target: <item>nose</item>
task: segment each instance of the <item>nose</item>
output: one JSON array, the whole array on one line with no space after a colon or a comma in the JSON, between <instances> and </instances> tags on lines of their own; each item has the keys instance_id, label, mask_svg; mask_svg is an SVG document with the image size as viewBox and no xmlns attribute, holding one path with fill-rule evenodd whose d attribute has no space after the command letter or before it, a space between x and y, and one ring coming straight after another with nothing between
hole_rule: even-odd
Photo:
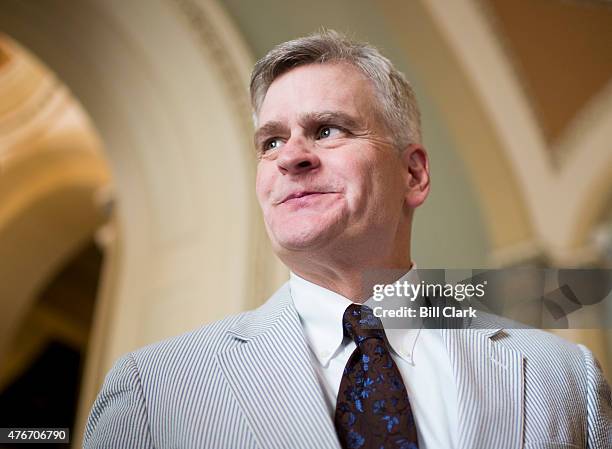
<instances>
[{"instance_id":1,"label":"nose","mask_svg":"<svg viewBox=\"0 0 612 449\"><path fill-rule=\"evenodd\" d=\"M319 167L320 163L319 157L308 144L304 138L300 137L296 137L287 141L283 147L279 150L279 154L277 158L277 165L282 174L300 174L308 172Z\"/></svg>"}]
</instances>

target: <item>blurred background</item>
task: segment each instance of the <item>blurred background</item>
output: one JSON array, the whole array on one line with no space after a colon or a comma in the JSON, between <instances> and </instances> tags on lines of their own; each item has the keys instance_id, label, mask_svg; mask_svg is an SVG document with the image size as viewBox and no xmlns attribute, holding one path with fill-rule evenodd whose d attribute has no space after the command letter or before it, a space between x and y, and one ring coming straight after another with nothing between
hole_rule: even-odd
<instances>
[{"instance_id":1,"label":"blurred background","mask_svg":"<svg viewBox=\"0 0 612 449\"><path fill-rule=\"evenodd\" d=\"M425 144L431 159L433 191L416 216L413 258L421 268L579 267L612 269L612 3L593 0L312 0L308 2L227 0L0 0L0 427L71 426L73 447L78 447L86 417L107 370L121 353L261 304L288 276L270 250L254 194L255 159L247 84L252 64L275 44L328 26L378 46L413 82L422 109ZM606 329L555 331L594 350L609 380L612 372L612 333ZM612 306L602 304L584 309L595 317L612 315Z\"/></svg>"}]
</instances>

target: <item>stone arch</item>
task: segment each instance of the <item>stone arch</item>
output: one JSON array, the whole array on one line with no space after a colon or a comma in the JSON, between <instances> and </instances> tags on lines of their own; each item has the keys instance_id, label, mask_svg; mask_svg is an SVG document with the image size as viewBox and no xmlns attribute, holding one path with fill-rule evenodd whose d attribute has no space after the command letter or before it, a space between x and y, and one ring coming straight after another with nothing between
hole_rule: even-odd
<instances>
[{"instance_id":1,"label":"stone arch","mask_svg":"<svg viewBox=\"0 0 612 449\"><path fill-rule=\"evenodd\" d=\"M251 147L251 129L246 86L252 60L237 32L214 1L158 0L147 2L146 15L135 2L107 1L79 2L8 2L3 3L0 28L38 56L64 82L80 101L99 133L113 174L116 207L110 249L112 266L106 267L100 300L105 311L94 337L82 402L82 414L86 413L105 373L120 353L258 304L279 284L286 274L269 249L253 193L255 159Z\"/></svg>"}]
</instances>

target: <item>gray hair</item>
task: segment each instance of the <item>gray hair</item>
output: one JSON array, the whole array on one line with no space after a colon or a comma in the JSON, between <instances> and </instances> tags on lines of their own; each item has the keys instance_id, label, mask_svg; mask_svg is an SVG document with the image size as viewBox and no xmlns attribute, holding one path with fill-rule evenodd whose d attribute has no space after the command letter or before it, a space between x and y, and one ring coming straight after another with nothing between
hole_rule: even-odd
<instances>
[{"instance_id":1,"label":"gray hair","mask_svg":"<svg viewBox=\"0 0 612 449\"><path fill-rule=\"evenodd\" d=\"M333 30L324 30L308 36L285 42L276 46L255 64L250 81L250 93L255 122L267 91L274 80L284 73L298 66L317 63L346 62L356 67L372 81L376 89L379 101L378 110L392 135L395 144L401 150L411 143L421 143L421 135L420 114L413 89L403 74L396 69L390 61L380 53L378 49L368 44L351 41L345 36Z\"/></svg>"}]
</instances>

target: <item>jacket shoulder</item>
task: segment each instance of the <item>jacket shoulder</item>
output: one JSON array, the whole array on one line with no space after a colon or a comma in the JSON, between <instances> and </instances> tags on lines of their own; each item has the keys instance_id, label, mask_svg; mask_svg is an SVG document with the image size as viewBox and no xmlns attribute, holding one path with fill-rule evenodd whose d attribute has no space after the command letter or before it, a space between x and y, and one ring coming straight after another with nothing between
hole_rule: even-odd
<instances>
[{"instance_id":1,"label":"jacket shoulder","mask_svg":"<svg viewBox=\"0 0 612 449\"><path fill-rule=\"evenodd\" d=\"M184 436L193 416L184 414L179 420L177 410L203 410L198 416L206 416L205 409L211 402L200 403L198 398L207 397L213 391L219 392L219 397L229 397L227 387L220 379L215 355L224 350L229 350L241 341L228 332L243 320L249 320L250 312L244 312L211 323L186 333L157 342L125 354L117 360L106 376L103 386L91 410L84 435L84 448L134 449L176 446L169 441L179 435ZM168 415L174 417L173 428L181 429L171 433L157 424L166 421Z\"/></svg>"},{"instance_id":2,"label":"jacket shoulder","mask_svg":"<svg viewBox=\"0 0 612 449\"><path fill-rule=\"evenodd\" d=\"M583 348L579 345L569 341L556 334L526 325L517 321L488 313L481 313L479 316L479 325L491 328L500 329L501 331L494 339L512 347L528 358L541 359L545 360L553 358L558 358L561 354L565 358L570 358L572 361L580 363L584 361L584 355Z\"/></svg>"}]
</instances>

